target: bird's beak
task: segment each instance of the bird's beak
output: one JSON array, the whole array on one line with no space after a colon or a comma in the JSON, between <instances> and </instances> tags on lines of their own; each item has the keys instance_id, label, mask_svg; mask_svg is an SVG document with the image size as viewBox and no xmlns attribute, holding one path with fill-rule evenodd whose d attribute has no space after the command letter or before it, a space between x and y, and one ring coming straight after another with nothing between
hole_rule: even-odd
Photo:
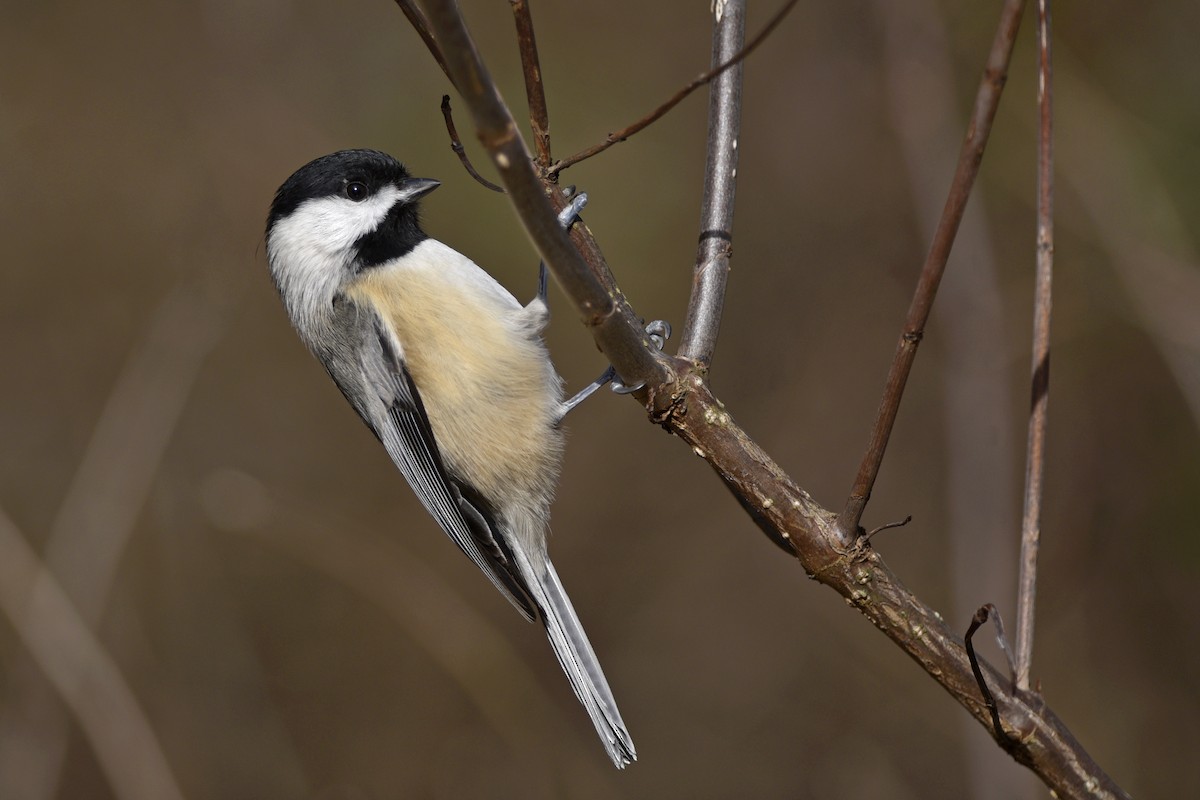
<instances>
[{"instance_id":1,"label":"bird's beak","mask_svg":"<svg viewBox=\"0 0 1200 800\"><path fill-rule=\"evenodd\" d=\"M428 194L441 185L439 181L431 179L417 178L413 178L404 181L399 184L400 196L401 201L407 203L412 202Z\"/></svg>"}]
</instances>

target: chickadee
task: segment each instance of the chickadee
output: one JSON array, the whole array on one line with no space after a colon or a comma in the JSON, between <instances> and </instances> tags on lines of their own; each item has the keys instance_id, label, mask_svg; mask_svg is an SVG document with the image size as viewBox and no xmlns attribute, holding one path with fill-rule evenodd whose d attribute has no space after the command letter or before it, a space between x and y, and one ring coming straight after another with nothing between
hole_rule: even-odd
<instances>
[{"instance_id":1,"label":"chickadee","mask_svg":"<svg viewBox=\"0 0 1200 800\"><path fill-rule=\"evenodd\" d=\"M547 554L546 535L552 494L561 466L564 436L558 424L569 405L540 335L549 315L541 295L525 307L473 261L424 233L418 222L418 201L440 185L436 180L415 178L392 156L372 150L346 150L319 158L296 171L277 191L268 217L266 237L270 271L296 332L325 367L343 394L377 437L434 520L528 620L542 619L553 650L618 769L636 760L635 750L595 655Z\"/></svg>"}]
</instances>

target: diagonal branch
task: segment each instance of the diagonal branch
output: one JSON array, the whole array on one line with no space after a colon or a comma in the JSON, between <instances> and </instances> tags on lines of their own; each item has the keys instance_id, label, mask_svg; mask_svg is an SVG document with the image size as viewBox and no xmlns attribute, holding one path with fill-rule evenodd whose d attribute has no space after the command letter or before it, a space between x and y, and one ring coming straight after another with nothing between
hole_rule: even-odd
<instances>
[{"instance_id":1,"label":"diagonal branch","mask_svg":"<svg viewBox=\"0 0 1200 800\"><path fill-rule=\"evenodd\" d=\"M614 297L603 279L595 275L556 220L554 210L513 119L481 59L455 3L451 0L428 0L425 4L432 32L443 45L447 68L474 120L480 141L492 158L521 221L543 261L574 304L585 326L590 329L602 352L617 369L621 381L627 385L663 386L672 379L665 360L653 349L639 321L621 298Z\"/></svg>"},{"instance_id":2,"label":"diagonal branch","mask_svg":"<svg viewBox=\"0 0 1200 800\"><path fill-rule=\"evenodd\" d=\"M994 732L992 716L978 688L962 639L946 625L939 613L910 592L876 552L866 542L849 549L841 547L834 514L822 508L735 424L724 406L699 379L685 383L686 389L666 423L667 428L709 463L757 525L773 540L791 550L809 576L833 589L898 646L990 732ZM993 737L1017 761L1034 772L1061 798L1126 798L1130 797L1105 773L1039 695L1014 690L1011 681L985 662L980 665L993 696L1004 735Z\"/></svg>"},{"instance_id":3,"label":"diagonal branch","mask_svg":"<svg viewBox=\"0 0 1200 800\"><path fill-rule=\"evenodd\" d=\"M727 70L737 65L759 46L783 20L799 0L788 0L759 33L739 52L728 60L702 74L679 90L670 98L649 114L615 133L609 133L602 142L558 161L549 170L550 177L556 176L565 169L600 153L638 133L662 117L693 92ZM728 6L728 2L718 2L715 7Z\"/></svg>"},{"instance_id":4,"label":"diagonal branch","mask_svg":"<svg viewBox=\"0 0 1200 800\"><path fill-rule=\"evenodd\" d=\"M857 539L859 524L875 483L896 418L907 380L976 177L979 169L1005 82L1025 0L1006 0L976 97L973 115L969 123L944 209L914 293L888 375L867 448L848 499L838 522L839 537L845 545Z\"/></svg>"},{"instance_id":5,"label":"diagonal branch","mask_svg":"<svg viewBox=\"0 0 1200 800\"><path fill-rule=\"evenodd\" d=\"M651 420L667 429L708 462L756 524L771 540L796 557L807 574L836 591L911 657L979 722L992 731L992 717L981 697L963 643L934 609L909 592L866 541L845 548L834 514L818 505L736 424L723 404L711 393L700 370L685 361L659 356L644 344L629 346L631 335L643 336L636 317L619 295L602 295L604 281L591 271L558 230L522 139L477 53L453 0L426 0L431 27L447 54L447 63L459 86L476 122L481 141L498 166L518 215L600 346L622 376L647 380L646 388L634 396L647 407ZM1007 752L1034 771L1062 798L1128 798L1038 696L1017 691L989 665L980 667L993 693Z\"/></svg>"},{"instance_id":6,"label":"diagonal branch","mask_svg":"<svg viewBox=\"0 0 1200 800\"><path fill-rule=\"evenodd\" d=\"M1037 34L1039 71L1038 84L1039 117L1036 270L1031 409L1028 432L1025 494L1021 542L1016 641L1016 684L1021 689L1029 689L1034 625L1034 607L1043 484L1050 370L1050 329L1052 302L1053 243L1053 101L1049 0L1037 0L1038 27Z\"/></svg>"},{"instance_id":7,"label":"diagonal branch","mask_svg":"<svg viewBox=\"0 0 1200 800\"><path fill-rule=\"evenodd\" d=\"M679 351L680 356L706 369L710 366L719 331L731 255L743 74L743 65L740 63L717 75L710 87L708 142L698 250L694 272L693 286ZM713 65L721 65L742 49L745 36L745 0L731 0L723 5L717 4L713 40Z\"/></svg>"},{"instance_id":8,"label":"diagonal branch","mask_svg":"<svg viewBox=\"0 0 1200 800\"><path fill-rule=\"evenodd\" d=\"M685 384L686 391L666 425L711 466L757 524L774 541L787 543L809 576L835 590L929 674L989 732L994 732L991 714L980 692L961 638L948 627L939 613L910 592L874 549L864 544L848 549L841 547L833 513L823 509L735 424L724 406L699 379ZM980 666L992 691L1003 733L995 739L1015 760L1033 770L1061 798L1125 798L1129 796L1103 771L1037 693L1015 691L1011 681L984 662Z\"/></svg>"}]
</instances>

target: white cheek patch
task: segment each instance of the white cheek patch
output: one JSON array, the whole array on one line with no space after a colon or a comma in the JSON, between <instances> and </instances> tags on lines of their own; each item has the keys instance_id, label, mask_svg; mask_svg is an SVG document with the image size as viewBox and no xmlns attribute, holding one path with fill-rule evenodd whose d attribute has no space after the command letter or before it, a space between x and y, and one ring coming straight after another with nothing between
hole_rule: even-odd
<instances>
[{"instance_id":1,"label":"white cheek patch","mask_svg":"<svg viewBox=\"0 0 1200 800\"><path fill-rule=\"evenodd\" d=\"M307 200L299 205L287 218L277 223L278 238L306 247L322 250L331 257L346 252L358 239L375 229L400 198L400 190L389 184L363 201L356 202L343 197L325 197Z\"/></svg>"},{"instance_id":2,"label":"white cheek patch","mask_svg":"<svg viewBox=\"0 0 1200 800\"><path fill-rule=\"evenodd\" d=\"M337 291L348 277L355 242L378 226L401 197L400 190L390 184L360 203L341 197L323 197L304 201L289 215L274 224L267 245L269 265L290 313L298 326L302 326L328 307Z\"/></svg>"}]
</instances>

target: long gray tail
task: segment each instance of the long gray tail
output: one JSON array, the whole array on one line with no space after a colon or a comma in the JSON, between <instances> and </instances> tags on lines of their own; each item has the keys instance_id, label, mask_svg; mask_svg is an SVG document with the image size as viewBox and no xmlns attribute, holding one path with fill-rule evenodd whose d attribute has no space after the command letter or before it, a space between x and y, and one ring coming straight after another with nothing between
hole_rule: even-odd
<instances>
[{"instance_id":1,"label":"long gray tail","mask_svg":"<svg viewBox=\"0 0 1200 800\"><path fill-rule=\"evenodd\" d=\"M577 696L589 715L612 761L620 769L636 760L636 752L595 654L553 566L547 558L540 572L525 559L518 557L532 592L543 613L543 618L550 643Z\"/></svg>"}]
</instances>

